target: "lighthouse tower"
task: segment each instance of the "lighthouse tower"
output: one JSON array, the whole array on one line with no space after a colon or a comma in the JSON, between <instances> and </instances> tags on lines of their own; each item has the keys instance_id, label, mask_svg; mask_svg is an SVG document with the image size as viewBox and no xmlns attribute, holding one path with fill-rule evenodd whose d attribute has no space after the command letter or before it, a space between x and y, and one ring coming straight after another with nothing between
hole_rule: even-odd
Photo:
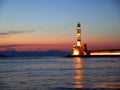
<instances>
[{"instance_id":1,"label":"lighthouse tower","mask_svg":"<svg viewBox=\"0 0 120 90\"><path fill-rule=\"evenodd\" d=\"M76 55L84 56L82 55L87 55L86 50L87 52L87 48L86 44L82 44L81 41L81 26L79 22L77 25L77 31L76 38L76 42L74 46L73 44L73 55L78 56Z\"/></svg>"},{"instance_id":2,"label":"lighthouse tower","mask_svg":"<svg viewBox=\"0 0 120 90\"><path fill-rule=\"evenodd\" d=\"M81 46L81 26L78 22L77 27L77 36L76 34L77 38L77 44L75 45L80 46Z\"/></svg>"}]
</instances>

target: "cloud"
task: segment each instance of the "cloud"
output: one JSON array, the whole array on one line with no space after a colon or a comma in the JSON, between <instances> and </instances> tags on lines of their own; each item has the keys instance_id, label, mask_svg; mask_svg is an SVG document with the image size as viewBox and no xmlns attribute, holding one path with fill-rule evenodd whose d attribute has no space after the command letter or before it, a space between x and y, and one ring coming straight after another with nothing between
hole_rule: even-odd
<instances>
[{"instance_id":1,"label":"cloud","mask_svg":"<svg viewBox=\"0 0 120 90\"><path fill-rule=\"evenodd\" d=\"M43 51L56 49L60 49L61 48L63 50L65 47L64 46L68 47L68 45L61 44L57 45L59 44L11 44L9 45L0 45L0 50L4 50L5 51L9 50L22 51L39 51L43 50ZM61 46L62 46L63 47L61 47Z\"/></svg>"},{"instance_id":2,"label":"cloud","mask_svg":"<svg viewBox=\"0 0 120 90\"><path fill-rule=\"evenodd\" d=\"M0 48L5 48L17 46L22 46L22 44L13 44L11 45L0 45Z\"/></svg>"},{"instance_id":3,"label":"cloud","mask_svg":"<svg viewBox=\"0 0 120 90\"><path fill-rule=\"evenodd\" d=\"M0 32L0 38L5 38L10 35L20 34L24 33L35 32L37 30L31 30L27 31L6 31Z\"/></svg>"},{"instance_id":4,"label":"cloud","mask_svg":"<svg viewBox=\"0 0 120 90\"><path fill-rule=\"evenodd\" d=\"M4 49L17 47L19 47L23 46L21 47L25 46L30 47L34 46L37 47L42 47L40 46L45 47L51 46L49 47L53 46L57 46L54 44L12 44L10 45L0 45L0 48L4 48ZM42 48L37 48L40 49Z\"/></svg>"},{"instance_id":5,"label":"cloud","mask_svg":"<svg viewBox=\"0 0 120 90\"><path fill-rule=\"evenodd\" d=\"M56 46L56 44L12 44L8 45L0 45L0 48L6 48L13 47L26 46ZM57 44L57 46L58 46L58 45Z\"/></svg>"}]
</instances>

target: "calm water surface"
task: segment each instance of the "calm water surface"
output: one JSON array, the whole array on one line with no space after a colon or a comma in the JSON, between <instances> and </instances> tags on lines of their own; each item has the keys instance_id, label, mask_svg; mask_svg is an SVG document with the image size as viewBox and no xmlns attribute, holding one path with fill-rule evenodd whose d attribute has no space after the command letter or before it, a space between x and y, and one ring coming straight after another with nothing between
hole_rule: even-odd
<instances>
[{"instance_id":1,"label":"calm water surface","mask_svg":"<svg viewBox=\"0 0 120 90\"><path fill-rule=\"evenodd\" d=\"M109 90L109 89L113 90L116 89L120 89L120 56L119 58L117 57L91 58L69 58L51 57L47 57L39 58L35 57L31 58L17 58L13 57L15 58L0 59L0 90L77 90L75 89L80 90L78 89L85 90L90 90L94 89L101 90L101 88L105 88L105 90Z\"/></svg>"}]
</instances>

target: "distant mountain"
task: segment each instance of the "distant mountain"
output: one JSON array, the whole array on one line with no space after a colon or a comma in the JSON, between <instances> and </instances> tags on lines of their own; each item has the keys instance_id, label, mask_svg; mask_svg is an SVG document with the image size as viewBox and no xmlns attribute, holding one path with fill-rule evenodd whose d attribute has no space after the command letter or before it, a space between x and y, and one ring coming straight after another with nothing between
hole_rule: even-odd
<instances>
[{"instance_id":1,"label":"distant mountain","mask_svg":"<svg viewBox=\"0 0 120 90\"><path fill-rule=\"evenodd\" d=\"M5 58L6 56L2 54L0 54L0 58Z\"/></svg>"},{"instance_id":2,"label":"distant mountain","mask_svg":"<svg viewBox=\"0 0 120 90\"><path fill-rule=\"evenodd\" d=\"M11 50L13 51L0 51L0 53L8 57L15 57L13 56L17 57L21 57L34 56L65 56L69 54L70 54L70 52L57 50L41 51L15 51Z\"/></svg>"}]
</instances>

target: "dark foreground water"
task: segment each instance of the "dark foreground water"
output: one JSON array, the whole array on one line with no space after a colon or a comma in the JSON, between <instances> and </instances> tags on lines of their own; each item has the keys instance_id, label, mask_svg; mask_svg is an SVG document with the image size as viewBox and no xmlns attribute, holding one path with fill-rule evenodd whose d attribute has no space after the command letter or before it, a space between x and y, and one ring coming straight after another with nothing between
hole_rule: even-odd
<instances>
[{"instance_id":1,"label":"dark foreground water","mask_svg":"<svg viewBox=\"0 0 120 90\"><path fill-rule=\"evenodd\" d=\"M32 58L14 58L0 59L0 90L109 90L120 89L120 58L116 57L87 58L68 58L50 57L46 57L40 58L34 57Z\"/></svg>"}]
</instances>

